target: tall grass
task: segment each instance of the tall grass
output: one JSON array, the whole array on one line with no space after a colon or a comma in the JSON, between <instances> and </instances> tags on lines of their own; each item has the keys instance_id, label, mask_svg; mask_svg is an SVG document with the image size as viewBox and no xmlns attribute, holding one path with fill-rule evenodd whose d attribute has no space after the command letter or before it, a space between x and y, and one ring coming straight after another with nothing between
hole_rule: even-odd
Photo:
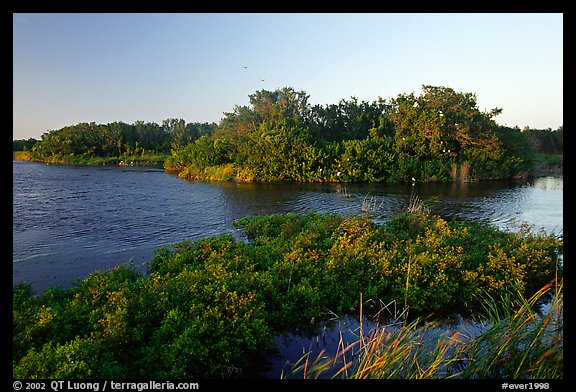
<instances>
[{"instance_id":1,"label":"tall grass","mask_svg":"<svg viewBox=\"0 0 576 392\"><path fill-rule=\"evenodd\" d=\"M13 160L28 161L32 161L32 157L30 151L13 151Z\"/></svg>"},{"instance_id":2,"label":"tall grass","mask_svg":"<svg viewBox=\"0 0 576 392\"><path fill-rule=\"evenodd\" d=\"M372 197L368 198L368 196L365 196L364 200L362 202L361 209L362 213L366 216L369 216L374 214L378 212L382 207L384 203L383 199L378 205L376 198L372 196Z\"/></svg>"},{"instance_id":3,"label":"tall grass","mask_svg":"<svg viewBox=\"0 0 576 392\"><path fill-rule=\"evenodd\" d=\"M422 213L429 214L430 210L422 200L412 191L407 208L407 212L414 214L418 214Z\"/></svg>"},{"instance_id":4,"label":"tall grass","mask_svg":"<svg viewBox=\"0 0 576 392\"><path fill-rule=\"evenodd\" d=\"M310 358L310 352L301 357L292 367L292 376L307 378L384 379L395 379L453 378L466 379L491 378L526 379L555 379L563 377L563 291L561 281L557 290L551 293L552 284L548 284L527 300L518 292L506 292L498 297L486 296L482 302L486 312L478 322L482 327L477 336L468 336L460 331L437 333L438 322L417 319L410 322L395 323L375 328L367 336L360 332L356 341L345 345L341 337L335 356L329 357L323 350L314 359ZM543 313L537 311L538 304L551 295L547 311Z\"/></svg>"},{"instance_id":5,"label":"tall grass","mask_svg":"<svg viewBox=\"0 0 576 392\"><path fill-rule=\"evenodd\" d=\"M420 320L416 319L408 323L398 324L391 324L372 330L369 334L360 336L353 343L345 344L341 335L335 357L328 357L323 350L314 359L310 359L310 353L305 354L294 365L292 375L300 375L304 378L382 379L406 379L441 378L448 377L447 366L450 362L449 354L456 349L456 345L460 342L458 332L447 339L435 339L428 336L436 334L437 322L428 322L422 325Z\"/></svg>"},{"instance_id":6,"label":"tall grass","mask_svg":"<svg viewBox=\"0 0 576 392\"><path fill-rule=\"evenodd\" d=\"M549 310L542 314L536 311L537 306L553 287L550 283L528 299L516 292L505 292L497 298L488 297L483 303L488 316L488 323L485 331L467 344L462 351L461 356L466 356L467 360L461 371L461 378L563 378L563 286L561 281L549 304Z\"/></svg>"}]
</instances>

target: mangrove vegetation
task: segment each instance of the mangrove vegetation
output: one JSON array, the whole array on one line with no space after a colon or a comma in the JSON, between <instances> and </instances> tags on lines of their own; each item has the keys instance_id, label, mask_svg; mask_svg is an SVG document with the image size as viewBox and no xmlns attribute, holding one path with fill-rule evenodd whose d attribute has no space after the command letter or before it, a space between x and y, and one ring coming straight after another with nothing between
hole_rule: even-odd
<instances>
[{"instance_id":1,"label":"mangrove vegetation","mask_svg":"<svg viewBox=\"0 0 576 392\"><path fill-rule=\"evenodd\" d=\"M249 105L235 106L231 112L226 112L219 123L187 123L182 119L166 119L161 124L139 121L132 124L117 122L106 124L82 123L43 133L41 140L18 140L13 142L14 158L59 163L110 164L157 164L185 179L253 181L346 182L431 182L464 181L521 177L562 166L563 128L543 130L511 128L497 124L494 119L503 109L480 110L475 94L457 92L450 88L424 85L422 94L401 94L388 100L360 101L354 97L343 99L336 104L312 105L306 92L287 87L273 91L259 90L249 96Z\"/></svg>"},{"instance_id":2,"label":"mangrove vegetation","mask_svg":"<svg viewBox=\"0 0 576 392\"><path fill-rule=\"evenodd\" d=\"M13 288L13 373L15 378L139 378L154 379L247 377L275 349L273 337L302 324L319 323L335 314L378 312L375 304L393 301L406 309L404 327L392 334L389 330L360 341L361 353L377 353L370 360L386 359L384 351L396 347L400 350L388 353L397 359L388 370L369 363L366 355L355 358L337 375L385 377L467 377L562 378L562 312L550 311L554 316L536 318L536 298L541 299L548 289L556 296L551 309L561 309L562 262L563 241L558 237L524 227L516 232L503 231L487 223L463 220L448 220L416 208L376 224L369 214L346 216L319 213L248 216L234 222L242 230L239 237L228 234L181 242L158 249L144 272L129 264L93 274L66 289L56 285L39 295L26 282ZM482 315L495 327L460 346L441 345L428 352L413 353L423 327L418 318L457 310ZM306 378L319 375L328 367L321 355L299 369ZM506 293L515 293L506 301L498 300ZM441 364L433 359L450 358L454 359Z\"/></svg>"}]
</instances>

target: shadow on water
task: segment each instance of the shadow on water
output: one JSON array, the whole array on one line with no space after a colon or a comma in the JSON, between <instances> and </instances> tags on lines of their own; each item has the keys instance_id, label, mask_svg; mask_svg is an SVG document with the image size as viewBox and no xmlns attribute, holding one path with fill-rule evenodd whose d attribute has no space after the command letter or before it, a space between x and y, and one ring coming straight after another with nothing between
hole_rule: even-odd
<instances>
[{"instance_id":1,"label":"shadow on water","mask_svg":"<svg viewBox=\"0 0 576 392\"><path fill-rule=\"evenodd\" d=\"M341 378L345 376L337 373L345 364L342 359L343 351L347 362L358 356L362 342L369 344L370 338L397 333L406 339L403 344L413 344L422 352L430 353L435 351L439 345L455 344L446 351L448 355L479 336L490 331L493 325L483 315L467 312L411 317L395 308L391 304L373 306L372 311L361 317L358 313L337 315L329 311L324 321L317 322L313 320L308 324L302 324L290 331L276 335L273 342L278 351L258 362L241 377L273 379L286 378L302 379L304 375L303 367L312 368L312 363L319 358L327 360L333 365L321 373L319 378ZM535 317L545 317L551 310L551 295L546 295L534 305ZM438 366L437 373L438 377L454 375L448 367ZM396 337L392 336L390 343L393 352ZM388 344L381 340L372 340L381 344ZM465 360L459 359L460 364L464 364ZM304 365L307 359L309 365Z\"/></svg>"},{"instance_id":2,"label":"shadow on water","mask_svg":"<svg viewBox=\"0 0 576 392\"><path fill-rule=\"evenodd\" d=\"M309 211L337 213L343 215L361 213L363 204L370 203L375 207L372 216L378 221L383 221L406 210L412 195L417 195L431 212L447 218L478 219L498 226L503 229L515 230L524 222L536 225L536 229L543 229L550 233L562 233L562 199L563 177L542 177L529 182L506 180L478 182L455 182L451 183L407 184L293 184L223 183L217 185L224 193L228 209L235 217L291 212L303 213Z\"/></svg>"}]
</instances>

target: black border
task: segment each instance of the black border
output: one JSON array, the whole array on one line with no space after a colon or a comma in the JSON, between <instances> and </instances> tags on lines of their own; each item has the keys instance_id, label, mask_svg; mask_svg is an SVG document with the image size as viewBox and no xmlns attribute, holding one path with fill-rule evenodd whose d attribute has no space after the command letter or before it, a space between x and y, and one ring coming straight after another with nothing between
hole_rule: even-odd
<instances>
[{"instance_id":1,"label":"black border","mask_svg":"<svg viewBox=\"0 0 576 392\"><path fill-rule=\"evenodd\" d=\"M12 27L12 31L5 36L13 36L13 13L27 12L100 13L132 12L141 13L199 12L222 13L276 13L280 12L349 13L377 12L386 13L412 12L435 13L443 12L486 13L528 13L532 12L559 13L568 16L566 10L568 2L549 1L545 2L511 1L494 3L478 2L428 2L420 4L407 1L354 3L352 11L349 4L338 4L330 3L328 7L317 4L282 4L283 9L263 9L262 5L256 2L240 2L224 5L212 2L191 6L186 2L171 4L148 2L138 3L137 7L111 5L100 2L91 3L83 2L49 2L35 3L27 1L12 3L10 12L5 12L5 29ZM506 382L516 384L542 381L550 384L549 391L565 390L568 385L574 384L574 353L573 334L571 333L574 301L573 292L574 283L569 281L564 288L567 298L564 326L568 332L564 334L564 378L560 380L369 380L182 380L179 381L198 382L201 391L229 388L237 389L286 387L298 390L325 388L332 390L342 388L370 388L419 389L438 388L442 390L453 390L461 392L468 387L480 387L485 391L502 390L502 384ZM4 333L1 379L6 391L13 390L12 365L7 353L12 351L12 343L11 334ZM571 237L572 229L564 224L564 274L569 280L572 273L573 253ZM11 309L12 295L11 286L12 262L9 273L2 274L6 281L2 286L6 292L2 294L3 309ZM564 158L564 170L565 184L573 184L570 178L573 165L572 157L569 152ZM7 160L11 153L11 140L1 143L4 150L1 155ZM576 131L569 125L570 121L563 121L568 130L568 149L573 145L569 140ZM12 177L9 172L8 185L12 193ZM6 214L10 213L8 220L12 221L11 207ZM49 382L54 380L33 380ZM567 206L571 209L570 200ZM12 323L12 312L9 317ZM126 382L131 380L115 380ZM158 5L162 6L160 11Z\"/></svg>"}]
</instances>

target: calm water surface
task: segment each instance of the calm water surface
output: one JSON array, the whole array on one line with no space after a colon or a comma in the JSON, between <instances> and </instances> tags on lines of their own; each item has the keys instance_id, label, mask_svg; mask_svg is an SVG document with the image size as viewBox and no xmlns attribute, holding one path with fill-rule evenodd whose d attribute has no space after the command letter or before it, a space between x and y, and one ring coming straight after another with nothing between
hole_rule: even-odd
<instances>
[{"instance_id":1,"label":"calm water surface","mask_svg":"<svg viewBox=\"0 0 576 392\"><path fill-rule=\"evenodd\" d=\"M189 182L165 173L162 169L137 167L48 165L40 163L13 161L13 284L28 280L39 293L54 283L69 287L72 280L129 261L142 266L153 257L154 249L176 242L224 233L242 234L232 224L233 220L249 215L308 211L333 212L345 215L360 213L364 204L375 208L375 218L382 221L406 209L412 194L422 199L431 211L446 217L472 218L487 221L507 230L516 230L524 222L534 225L535 229L561 235L563 230L563 177L542 177L529 182L496 181L477 183L429 184L268 184L206 183ZM304 339L306 348L313 343L308 335L292 334L276 341L286 349L300 346L298 339ZM283 361L277 361L269 372L278 376Z\"/></svg>"}]
</instances>

